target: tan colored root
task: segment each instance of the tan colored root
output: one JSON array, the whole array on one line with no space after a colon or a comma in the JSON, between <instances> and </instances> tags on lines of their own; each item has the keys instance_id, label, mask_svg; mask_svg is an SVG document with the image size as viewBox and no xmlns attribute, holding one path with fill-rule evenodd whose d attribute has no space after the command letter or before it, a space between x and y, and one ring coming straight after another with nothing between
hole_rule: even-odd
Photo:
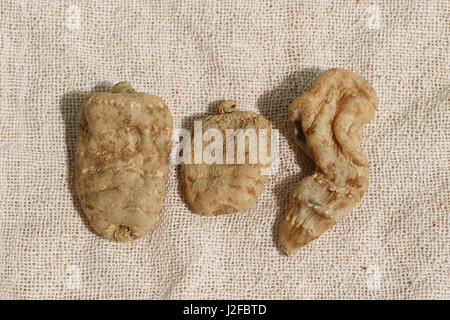
<instances>
[{"instance_id":1,"label":"tan colored root","mask_svg":"<svg viewBox=\"0 0 450 320\"><path fill-rule=\"evenodd\" d=\"M181 171L187 201L191 210L201 215L210 216L234 213L251 209L260 195L263 187L268 178L267 174L262 174L263 169L270 169L270 164L263 164L259 162L254 164L226 164L226 146L223 150L224 164L215 163L209 164L204 163L198 164L182 164ZM268 134L267 138L270 143L270 127L268 121L263 117L253 112L239 110L233 100L227 100L219 105L218 114L206 117L202 121L203 132L212 129L219 130L226 143L227 129L254 129L257 135L260 129L267 130ZM248 144L246 141L245 157L248 161L249 155ZM203 142L203 151L209 143ZM194 150L194 139L192 135L192 150ZM234 146L236 151L236 139ZM268 150L270 153L270 144ZM234 157L236 161L236 152Z\"/></svg>"},{"instance_id":2,"label":"tan colored root","mask_svg":"<svg viewBox=\"0 0 450 320\"><path fill-rule=\"evenodd\" d=\"M129 241L143 236L152 228L161 209L169 166L169 156L171 148L172 116L164 101L158 97L142 93L135 93L130 84L122 82L115 86L112 93L105 92L92 94L85 99L79 108L75 164L75 176L77 193L84 211L93 229L104 238L116 241Z\"/></svg>"},{"instance_id":3,"label":"tan colored root","mask_svg":"<svg viewBox=\"0 0 450 320\"><path fill-rule=\"evenodd\" d=\"M298 143L316 164L317 168L313 174L300 181L292 193L289 206L280 226L280 239L283 249L287 255L291 255L295 250L307 244L321 235L338 222L358 203L367 190L369 179L369 172L368 163L360 146L360 140L363 127L373 118L377 103L377 98L374 90L365 79L347 70L341 69L331 69L322 74L315 82L310 90L294 100L289 109L289 116L295 127L294 132Z\"/></svg>"}]
</instances>

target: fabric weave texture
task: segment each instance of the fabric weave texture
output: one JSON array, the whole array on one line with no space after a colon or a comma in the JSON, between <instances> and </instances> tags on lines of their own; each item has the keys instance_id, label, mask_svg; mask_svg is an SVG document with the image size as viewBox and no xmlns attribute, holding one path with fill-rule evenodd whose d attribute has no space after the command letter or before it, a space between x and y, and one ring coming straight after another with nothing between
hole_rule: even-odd
<instances>
[{"instance_id":1,"label":"fabric weave texture","mask_svg":"<svg viewBox=\"0 0 450 320\"><path fill-rule=\"evenodd\" d=\"M450 3L446 1L381 0L377 1L293 1L212 1L201 0L177 1L0 1L0 80L0 299L342 299L450 299L449 245L450 113L449 49ZM278 168L269 178L255 207L251 211L214 217L203 217L190 212L185 204L178 166L171 166L163 209L153 230L142 239L128 243L116 243L99 238L88 226L75 192L73 169L78 108L83 98L92 92L109 90L115 82L131 81L136 90L157 95L165 100L174 117L174 127L191 129L194 120L216 112L217 100L235 99L240 109L262 113L279 132ZM334 67L348 68L369 80L377 92L380 103L374 119L365 129L361 144L370 163L371 179L368 193L343 221L289 258L281 253L278 238L278 226L295 184L313 171L313 164L294 143L286 109L295 97L306 91L321 72Z\"/></svg>"}]
</instances>

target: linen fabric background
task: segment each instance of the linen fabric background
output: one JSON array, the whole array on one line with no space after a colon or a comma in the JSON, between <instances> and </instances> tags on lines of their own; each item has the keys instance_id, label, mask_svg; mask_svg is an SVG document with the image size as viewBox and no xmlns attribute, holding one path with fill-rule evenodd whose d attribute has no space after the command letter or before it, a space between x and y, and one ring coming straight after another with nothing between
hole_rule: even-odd
<instances>
[{"instance_id":1,"label":"linen fabric background","mask_svg":"<svg viewBox=\"0 0 450 320\"><path fill-rule=\"evenodd\" d=\"M241 1L0 1L1 42L0 195L0 299L53 299L191 299L255 298L270 299L450 299L449 242L449 179L450 175L449 48L450 5L448 1ZM113 84L125 80L132 82L136 90L160 96L166 101L174 117L174 127L191 129L194 120L216 112L217 100L236 99L240 108L263 114L279 132L279 165L269 179L258 202L251 211L209 218L194 214L186 207L178 166L171 166L163 209L153 230L142 239L128 243L112 243L94 234L87 224L75 192L73 172L77 112L81 101L90 92L109 90ZM279 251L278 226L295 184L313 171L313 164L293 142L286 108L296 96L306 91L321 72L334 67L350 69L368 79L377 92L380 103L374 119L365 129L361 145L370 162L371 179L368 193L343 221L288 259Z\"/></svg>"}]
</instances>

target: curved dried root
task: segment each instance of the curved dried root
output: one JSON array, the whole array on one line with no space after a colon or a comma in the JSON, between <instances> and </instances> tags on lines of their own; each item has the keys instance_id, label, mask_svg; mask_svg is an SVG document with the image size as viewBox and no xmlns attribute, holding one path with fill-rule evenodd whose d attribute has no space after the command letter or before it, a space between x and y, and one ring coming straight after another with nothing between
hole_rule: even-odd
<instances>
[{"instance_id":1,"label":"curved dried root","mask_svg":"<svg viewBox=\"0 0 450 320\"><path fill-rule=\"evenodd\" d=\"M299 182L292 193L289 206L280 226L280 239L284 252L288 255L321 235L338 222L357 204L368 189L369 175L368 163L360 146L360 140L363 126L372 120L378 103L375 91L366 80L350 71L342 69L331 69L322 74L315 82L309 91L296 98L289 108L289 116L295 127L294 131L297 142L315 163L317 167L314 173Z\"/></svg>"}]
</instances>

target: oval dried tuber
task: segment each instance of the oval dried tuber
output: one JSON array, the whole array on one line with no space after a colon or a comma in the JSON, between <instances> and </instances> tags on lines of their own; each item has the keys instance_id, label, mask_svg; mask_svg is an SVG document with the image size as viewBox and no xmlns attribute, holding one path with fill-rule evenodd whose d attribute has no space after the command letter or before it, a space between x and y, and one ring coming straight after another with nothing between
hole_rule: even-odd
<instances>
[{"instance_id":1,"label":"oval dried tuber","mask_svg":"<svg viewBox=\"0 0 450 320\"><path fill-rule=\"evenodd\" d=\"M265 141L259 140L257 147L259 151L262 145L266 141L266 155L270 156L270 127L268 121L263 117L253 112L238 110L234 101L225 101L219 107L219 114L207 117L201 121L202 128L201 135L211 129L223 136L223 149L219 151L223 157L223 163L195 163L194 158L190 164L183 163L181 169L187 201L193 211L204 216L209 216L232 213L251 209L259 196L266 181L271 159L266 162L257 157L256 161L251 162L251 158L255 155L256 150L252 150L249 137L245 138L245 149L241 148L243 161L239 163L239 135L233 137L234 141L230 142L230 130L242 133L254 130L258 139L263 131L267 133ZM207 143L202 143L202 147L199 147L203 155L208 147ZM234 150L232 157L226 153L230 148ZM194 151L195 138L193 134L192 145Z\"/></svg>"},{"instance_id":2,"label":"oval dried tuber","mask_svg":"<svg viewBox=\"0 0 450 320\"><path fill-rule=\"evenodd\" d=\"M280 239L284 252L288 255L321 235L338 222L357 204L368 189L369 177L369 166L360 146L360 139L364 125L371 121L378 103L375 91L371 86L368 81L350 71L341 69L331 69L322 74L314 83L309 91L296 98L289 108L289 118L294 124L294 130L296 141L315 163L317 167L315 172L298 183L291 196L289 206L280 226Z\"/></svg>"},{"instance_id":3,"label":"oval dried tuber","mask_svg":"<svg viewBox=\"0 0 450 320\"><path fill-rule=\"evenodd\" d=\"M76 189L83 209L94 231L106 239L118 241L129 241L143 236L152 228L161 209L169 166L169 156L171 148L172 116L164 101L159 97L143 93L137 93L128 82L122 82L113 87L112 93L103 92L91 94L81 104L78 115L75 166Z\"/></svg>"}]
</instances>

